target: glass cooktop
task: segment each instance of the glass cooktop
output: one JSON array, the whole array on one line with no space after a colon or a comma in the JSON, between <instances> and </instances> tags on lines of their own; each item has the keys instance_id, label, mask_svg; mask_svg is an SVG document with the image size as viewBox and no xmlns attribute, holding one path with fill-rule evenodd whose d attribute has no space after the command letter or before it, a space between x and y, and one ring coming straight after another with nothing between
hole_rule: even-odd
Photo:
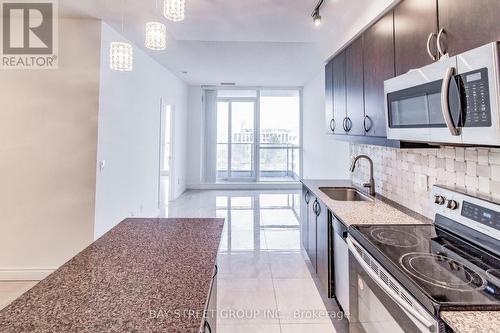
<instances>
[{"instance_id":1,"label":"glass cooktop","mask_svg":"<svg viewBox=\"0 0 500 333\"><path fill-rule=\"evenodd\" d=\"M445 309L453 309L500 310L500 261L498 257L460 239L447 232L432 225L369 225L367 226L351 226L350 232L352 236L414 296L425 306L435 313Z\"/></svg>"}]
</instances>

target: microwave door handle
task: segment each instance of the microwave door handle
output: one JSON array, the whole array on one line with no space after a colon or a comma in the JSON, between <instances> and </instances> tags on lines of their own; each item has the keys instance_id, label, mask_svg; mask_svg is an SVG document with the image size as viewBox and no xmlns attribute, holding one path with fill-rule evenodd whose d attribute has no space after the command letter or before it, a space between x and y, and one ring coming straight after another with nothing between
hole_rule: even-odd
<instances>
[{"instance_id":1,"label":"microwave door handle","mask_svg":"<svg viewBox=\"0 0 500 333\"><path fill-rule=\"evenodd\" d=\"M392 295L393 292L388 285L386 285L383 281L368 265L357 251L356 248L349 237L347 237L346 240L347 245L350 251L366 273L376 282L379 287L399 305L404 309L416 319L429 329L432 330L436 324L430 321L408 304L398 299Z\"/></svg>"},{"instance_id":2,"label":"microwave door handle","mask_svg":"<svg viewBox=\"0 0 500 333\"><path fill-rule=\"evenodd\" d=\"M449 94L450 82L453 77L455 71L455 67L449 67L446 71L445 75L443 79L441 90L441 106L443 115L446 125L450 132L452 136L457 136L461 134L458 129L455 125L452 118L449 103Z\"/></svg>"}]
</instances>

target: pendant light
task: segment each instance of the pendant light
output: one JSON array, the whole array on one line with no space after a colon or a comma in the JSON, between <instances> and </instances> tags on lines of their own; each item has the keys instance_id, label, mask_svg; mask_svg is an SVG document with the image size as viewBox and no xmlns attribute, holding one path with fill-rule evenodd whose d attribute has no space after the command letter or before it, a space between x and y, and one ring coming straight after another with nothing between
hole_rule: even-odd
<instances>
[{"instance_id":1,"label":"pendant light","mask_svg":"<svg viewBox=\"0 0 500 333\"><path fill-rule=\"evenodd\" d=\"M110 67L112 70L123 71L133 71L133 48L131 44L123 42L110 42Z\"/></svg>"},{"instance_id":2,"label":"pendant light","mask_svg":"<svg viewBox=\"0 0 500 333\"><path fill-rule=\"evenodd\" d=\"M133 47L131 44L124 42L110 42L110 50L109 54L110 58L110 67L112 70L123 71L133 71ZM122 14L121 31L123 36L124 28L123 0L122 2Z\"/></svg>"},{"instance_id":3,"label":"pendant light","mask_svg":"<svg viewBox=\"0 0 500 333\"><path fill-rule=\"evenodd\" d=\"M147 22L146 25L146 29L145 46L150 49L155 50L166 50L166 37L167 39L166 30L166 26L159 22Z\"/></svg>"},{"instance_id":4,"label":"pendant light","mask_svg":"<svg viewBox=\"0 0 500 333\"><path fill-rule=\"evenodd\" d=\"M185 12L185 0L165 0L164 3L164 16L168 19L172 21L176 22L184 20Z\"/></svg>"}]
</instances>

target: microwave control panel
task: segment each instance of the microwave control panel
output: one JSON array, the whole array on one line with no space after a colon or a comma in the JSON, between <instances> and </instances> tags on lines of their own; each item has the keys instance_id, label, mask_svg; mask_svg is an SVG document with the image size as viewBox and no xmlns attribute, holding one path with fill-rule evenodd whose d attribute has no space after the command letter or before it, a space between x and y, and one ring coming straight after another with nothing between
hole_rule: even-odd
<instances>
[{"instance_id":1,"label":"microwave control panel","mask_svg":"<svg viewBox=\"0 0 500 333\"><path fill-rule=\"evenodd\" d=\"M489 127L492 125L490 105L489 87L488 78L488 71L486 67L481 69L461 74L460 77L462 92L462 104L464 120L463 125L465 127Z\"/></svg>"}]
</instances>

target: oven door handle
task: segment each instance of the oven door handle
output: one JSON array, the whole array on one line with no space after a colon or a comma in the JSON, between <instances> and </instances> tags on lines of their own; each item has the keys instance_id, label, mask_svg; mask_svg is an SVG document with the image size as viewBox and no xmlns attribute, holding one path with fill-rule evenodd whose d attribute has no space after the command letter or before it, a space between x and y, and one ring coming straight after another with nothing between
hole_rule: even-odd
<instances>
[{"instance_id":1,"label":"oven door handle","mask_svg":"<svg viewBox=\"0 0 500 333\"><path fill-rule=\"evenodd\" d=\"M452 136L459 136L460 134L459 130L455 125L452 117L450 108L449 103L449 94L450 82L453 77L455 71L455 67L449 67L446 71L443 80L441 90L441 106L444 119L447 126Z\"/></svg>"},{"instance_id":2,"label":"oven door handle","mask_svg":"<svg viewBox=\"0 0 500 333\"><path fill-rule=\"evenodd\" d=\"M431 330L435 327L435 323L430 321L418 312L412 307L406 303L393 296L393 292L373 270L366 263L356 249L351 239L347 236L346 241L347 245L350 251L366 273L376 282L379 287L399 305L430 330Z\"/></svg>"}]
</instances>

